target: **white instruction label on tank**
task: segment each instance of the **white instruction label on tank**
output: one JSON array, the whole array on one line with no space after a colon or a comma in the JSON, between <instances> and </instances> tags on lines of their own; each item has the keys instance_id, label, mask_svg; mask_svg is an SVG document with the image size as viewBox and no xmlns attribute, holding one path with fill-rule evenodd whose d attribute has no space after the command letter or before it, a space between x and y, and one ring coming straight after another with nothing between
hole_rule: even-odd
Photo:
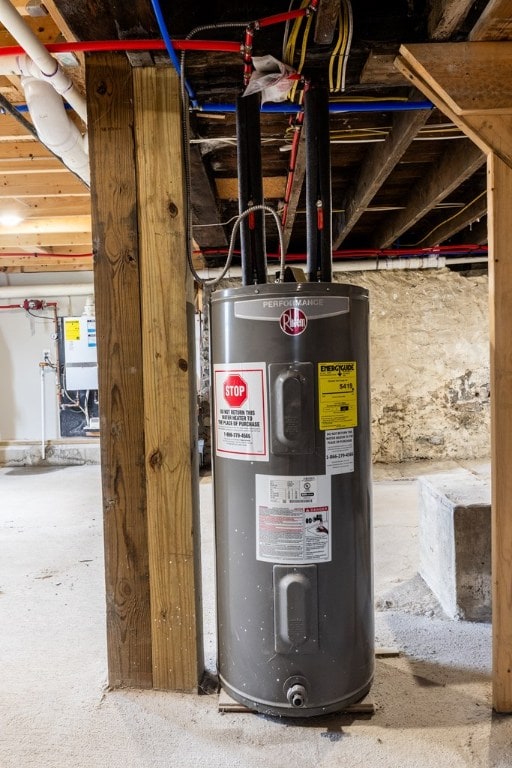
<instances>
[{"instance_id":1,"label":"white instruction label on tank","mask_svg":"<svg viewBox=\"0 0 512 768\"><path fill-rule=\"evenodd\" d=\"M310 564L331 561L331 478L326 476L273 476L256 474L255 478L256 518L256 558L260 561L285 564Z\"/></svg>"},{"instance_id":2,"label":"white instruction label on tank","mask_svg":"<svg viewBox=\"0 0 512 768\"><path fill-rule=\"evenodd\" d=\"M214 384L216 455L234 459L268 461L269 456L267 418L266 363L215 364L213 380Z\"/></svg>"},{"instance_id":3,"label":"white instruction label on tank","mask_svg":"<svg viewBox=\"0 0 512 768\"><path fill-rule=\"evenodd\" d=\"M325 432L325 447L326 475L332 475L354 472L354 430L351 428L340 430L329 430Z\"/></svg>"}]
</instances>

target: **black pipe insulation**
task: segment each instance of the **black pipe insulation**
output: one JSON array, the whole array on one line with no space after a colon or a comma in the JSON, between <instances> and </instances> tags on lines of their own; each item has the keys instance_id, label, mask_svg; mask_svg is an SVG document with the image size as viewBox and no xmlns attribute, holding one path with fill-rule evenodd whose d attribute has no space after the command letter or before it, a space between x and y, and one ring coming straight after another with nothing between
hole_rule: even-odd
<instances>
[{"instance_id":1,"label":"black pipe insulation","mask_svg":"<svg viewBox=\"0 0 512 768\"><path fill-rule=\"evenodd\" d=\"M306 214L307 236L307 276L309 282L332 282L332 205L329 127L329 96L327 88L311 85L304 95L305 148L306 152Z\"/></svg>"},{"instance_id":2,"label":"black pipe insulation","mask_svg":"<svg viewBox=\"0 0 512 768\"><path fill-rule=\"evenodd\" d=\"M239 213L241 214L252 206L264 204L261 155L260 109L261 99L259 92L251 95L238 97L236 116L238 185L239 191ZM240 226L242 281L243 285L267 283L265 244L265 221L263 209L250 214L243 219Z\"/></svg>"}]
</instances>

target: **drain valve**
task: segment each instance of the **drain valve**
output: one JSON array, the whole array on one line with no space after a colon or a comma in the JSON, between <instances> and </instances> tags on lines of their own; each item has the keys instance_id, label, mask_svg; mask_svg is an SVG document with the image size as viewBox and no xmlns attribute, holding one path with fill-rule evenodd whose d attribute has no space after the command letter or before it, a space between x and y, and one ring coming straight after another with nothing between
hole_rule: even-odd
<instances>
[{"instance_id":1,"label":"drain valve","mask_svg":"<svg viewBox=\"0 0 512 768\"><path fill-rule=\"evenodd\" d=\"M297 684L290 687L287 692L287 699L291 706L295 708L299 708L305 706L307 702L307 695L305 687Z\"/></svg>"}]
</instances>

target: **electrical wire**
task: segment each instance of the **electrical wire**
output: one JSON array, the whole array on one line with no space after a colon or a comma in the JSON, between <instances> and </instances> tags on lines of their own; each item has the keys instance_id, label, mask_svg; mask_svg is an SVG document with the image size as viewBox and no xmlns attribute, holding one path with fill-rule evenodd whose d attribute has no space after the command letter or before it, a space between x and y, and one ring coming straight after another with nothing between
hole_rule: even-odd
<instances>
[{"instance_id":1,"label":"electrical wire","mask_svg":"<svg viewBox=\"0 0 512 768\"><path fill-rule=\"evenodd\" d=\"M339 51L343 47L345 35L345 30L344 19L342 13L342 7L344 7L344 3L343 1L338 10L338 21L337 25L338 29L338 38L330 57L328 70L329 76L329 88L330 92L334 92L336 89L334 83L333 72L335 60L339 55Z\"/></svg>"},{"instance_id":2,"label":"electrical wire","mask_svg":"<svg viewBox=\"0 0 512 768\"><path fill-rule=\"evenodd\" d=\"M438 229L458 217L472 206L476 202L488 193L484 190L472 200L450 217L444 220L431 229L431 230L418 241L410 246L405 247L414 247L419 245L432 235Z\"/></svg>"},{"instance_id":3,"label":"electrical wire","mask_svg":"<svg viewBox=\"0 0 512 768\"><path fill-rule=\"evenodd\" d=\"M344 5L346 8L347 19L348 37L344 53L341 62L341 81L338 90L345 91L346 79L346 71L353 38L353 19L352 6L350 0L344 0Z\"/></svg>"},{"instance_id":4,"label":"electrical wire","mask_svg":"<svg viewBox=\"0 0 512 768\"><path fill-rule=\"evenodd\" d=\"M248 208L236 217L236 221L232 231L225 264L220 274L216 277L209 280L205 280L198 274L190 260L189 265L194 278L198 283L204 287L212 287L219 283L225 276L230 269L234 253L234 248L237 234L242 221L250 214L257 211L265 211L274 216L276 223L278 234L280 250L281 268L281 275L284 275L285 262L284 241L281 223L278 213L274 209L267 205L263 204L258 204Z\"/></svg>"}]
</instances>

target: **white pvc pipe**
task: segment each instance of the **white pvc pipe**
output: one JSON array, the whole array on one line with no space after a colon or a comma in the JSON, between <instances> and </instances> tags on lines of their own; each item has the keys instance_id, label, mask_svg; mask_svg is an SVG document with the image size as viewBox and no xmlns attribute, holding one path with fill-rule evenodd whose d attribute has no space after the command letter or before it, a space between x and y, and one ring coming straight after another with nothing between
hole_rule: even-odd
<instances>
[{"instance_id":1,"label":"white pvc pipe","mask_svg":"<svg viewBox=\"0 0 512 768\"><path fill-rule=\"evenodd\" d=\"M45 458L45 453L46 449L45 442L45 370L43 364L40 367L40 390L41 412L41 456L44 461Z\"/></svg>"},{"instance_id":2,"label":"white pvc pipe","mask_svg":"<svg viewBox=\"0 0 512 768\"><path fill-rule=\"evenodd\" d=\"M0 0L0 21L24 50L39 70L42 79L53 83L56 90L64 97L85 123L87 122L87 112L86 101L76 88L72 81L62 69L58 61L47 51L45 47L24 21L21 16L8 0Z\"/></svg>"},{"instance_id":3,"label":"white pvc pipe","mask_svg":"<svg viewBox=\"0 0 512 768\"><path fill-rule=\"evenodd\" d=\"M73 284L49 284L6 286L0 286L0 299L9 299L16 298L21 299L29 297L32 298L41 298L79 296L92 296L94 293L93 285L89 283L79 284Z\"/></svg>"},{"instance_id":4,"label":"white pvc pipe","mask_svg":"<svg viewBox=\"0 0 512 768\"><path fill-rule=\"evenodd\" d=\"M89 159L84 147L82 135L77 126L71 121L66 113L62 99L50 84L33 77L25 76L21 78L29 112L41 142L60 158L67 167L78 175L86 184L90 186L90 174Z\"/></svg>"},{"instance_id":5,"label":"white pvc pipe","mask_svg":"<svg viewBox=\"0 0 512 768\"><path fill-rule=\"evenodd\" d=\"M487 255L483 254L479 256L449 257L442 255L438 256L405 258L397 257L370 258L355 260L341 260L333 262L333 272L371 271L394 270L440 268L444 267L448 264L458 264L487 263ZM198 275L205 280L214 277L221 272L222 267L198 270ZM225 279L242 277L242 269L236 266L230 268ZM287 266L296 266L300 268L302 265L289 262ZM272 264L268 270L272 273ZM275 264L276 272L279 266Z\"/></svg>"}]
</instances>

